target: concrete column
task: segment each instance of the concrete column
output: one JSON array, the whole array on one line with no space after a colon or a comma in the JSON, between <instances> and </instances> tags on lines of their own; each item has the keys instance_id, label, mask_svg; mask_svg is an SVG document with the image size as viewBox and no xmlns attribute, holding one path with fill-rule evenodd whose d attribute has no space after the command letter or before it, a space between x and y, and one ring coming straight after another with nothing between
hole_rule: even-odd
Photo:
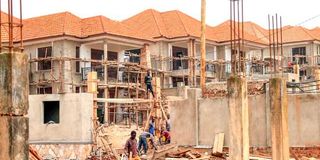
<instances>
[{"instance_id":1,"label":"concrete column","mask_svg":"<svg viewBox=\"0 0 320 160\"><path fill-rule=\"evenodd\" d=\"M171 58L173 57L172 45L170 42L168 45L168 57ZM167 70L170 71L173 69L173 62L170 60L168 60L167 63Z\"/></svg>"},{"instance_id":2,"label":"concrete column","mask_svg":"<svg viewBox=\"0 0 320 160\"><path fill-rule=\"evenodd\" d=\"M226 51L225 46L218 46L217 49L217 59L222 60L226 60ZM219 64L219 67L217 72L217 76L219 81L223 79L225 76L226 69L224 68L226 68L224 64Z\"/></svg>"},{"instance_id":3,"label":"concrete column","mask_svg":"<svg viewBox=\"0 0 320 160\"><path fill-rule=\"evenodd\" d=\"M72 70L72 61L63 61L63 66L62 70L63 72L63 78L65 83L71 83L72 81L72 80L71 76L75 77L74 72ZM63 41L63 56L68 57L75 57L75 46L69 44L68 41ZM72 85L68 84L63 84L63 93L71 93L73 92L72 87ZM75 66L74 67L75 69Z\"/></svg>"},{"instance_id":4,"label":"concrete column","mask_svg":"<svg viewBox=\"0 0 320 160\"><path fill-rule=\"evenodd\" d=\"M151 68L151 57L150 53L149 46L148 44L145 44L143 48L141 53L140 60L141 65L142 65L148 68Z\"/></svg>"},{"instance_id":5,"label":"concrete column","mask_svg":"<svg viewBox=\"0 0 320 160\"><path fill-rule=\"evenodd\" d=\"M125 54L125 50L123 50L119 52L118 55L118 62L124 62L125 60L124 61ZM120 82L123 81L123 71L118 71L118 78Z\"/></svg>"},{"instance_id":6,"label":"concrete column","mask_svg":"<svg viewBox=\"0 0 320 160\"><path fill-rule=\"evenodd\" d=\"M247 84L246 79L241 77L236 76L232 76L227 80L228 94L229 119L229 133L230 145L229 147L230 159L235 160L249 160L249 120L248 107L247 88Z\"/></svg>"},{"instance_id":7,"label":"concrete column","mask_svg":"<svg viewBox=\"0 0 320 160\"><path fill-rule=\"evenodd\" d=\"M104 109L104 123L108 123L109 117L108 103L105 102ZM104 41L103 45L104 51L104 59L106 63L108 59L108 46L107 41ZM108 82L108 66L106 65L104 65L104 84L106 85ZM108 87L107 86L104 90L104 98L108 98L109 96L107 95L109 95L108 91Z\"/></svg>"},{"instance_id":8,"label":"concrete column","mask_svg":"<svg viewBox=\"0 0 320 160\"><path fill-rule=\"evenodd\" d=\"M91 52L90 47L86 46L88 45L81 44L80 47L80 58L83 59L91 59ZM81 68L87 67L91 67L91 63L87 62L88 63L81 62L80 64Z\"/></svg>"},{"instance_id":9,"label":"concrete column","mask_svg":"<svg viewBox=\"0 0 320 160\"><path fill-rule=\"evenodd\" d=\"M150 53L149 46L148 44L145 44L143 48L141 50L140 61L140 65L145 66L143 67L151 68L151 57ZM141 78L140 83L141 81L141 86L142 88L146 88L144 82L144 77L147 75L145 74L141 74ZM150 95L149 96L150 98Z\"/></svg>"},{"instance_id":10,"label":"concrete column","mask_svg":"<svg viewBox=\"0 0 320 160\"><path fill-rule=\"evenodd\" d=\"M283 78L273 78L271 79L270 80L270 100L271 122L271 127L272 149L272 159L275 160L289 160L289 143L288 136L289 138L288 131L288 104L287 95L286 80Z\"/></svg>"},{"instance_id":11,"label":"concrete column","mask_svg":"<svg viewBox=\"0 0 320 160\"><path fill-rule=\"evenodd\" d=\"M11 160L16 159L20 159L24 160L28 159L29 150L28 145L28 118L24 116L27 114L28 108L28 96L29 92L28 69L27 55L23 53L0 53L0 120L0 155L1 159Z\"/></svg>"}]
</instances>

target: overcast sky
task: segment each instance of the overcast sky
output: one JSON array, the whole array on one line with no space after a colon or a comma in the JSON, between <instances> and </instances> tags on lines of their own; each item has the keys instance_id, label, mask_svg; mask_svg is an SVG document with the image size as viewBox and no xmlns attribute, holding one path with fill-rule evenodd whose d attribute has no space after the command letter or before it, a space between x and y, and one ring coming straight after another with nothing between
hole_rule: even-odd
<instances>
[{"instance_id":1,"label":"overcast sky","mask_svg":"<svg viewBox=\"0 0 320 160\"><path fill-rule=\"evenodd\" d=\"M152 8L160 11L179 10L195 18L200 19L201 0L23 0L23 17L28 18L52 13L68 11L82 18L99 15L103 15L114 20L120 21L136 14L146 9ZM283 16L284 25L296 25L308 20L307 22L306 22L301 25L311 28L318 26L320 26L320 0L244 0L245 13L244 11L245 21L253 21L265 27L267 26L267 15L277 13ZM214 26L228 19L229 17L229 0L207 0L207 24ZM2 7L5 12L6 10L6 5L4 1L2 1ZM14 9L15 11L19 10L17 5ZM15 4L19 0L13 0Z\"/></svg>"}]
</instances>

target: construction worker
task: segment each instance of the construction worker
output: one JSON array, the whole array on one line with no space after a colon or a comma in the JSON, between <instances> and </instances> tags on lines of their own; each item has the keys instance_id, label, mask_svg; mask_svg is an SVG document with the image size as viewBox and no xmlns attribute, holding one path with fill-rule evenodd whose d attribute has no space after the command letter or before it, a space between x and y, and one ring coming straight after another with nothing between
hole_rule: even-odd
<instances>
[{"instance_id":1,"label":"construction worker","mask_svg":"<svg viewBox=\"0 0 320 160\"><path fill-rule=\"evenodd\" d=\"M147 76L145 76L145 82L147 89L146 87L147 93L148 96L149 89L150 91L151 92L153 97L154 97L154 93L152 87L152 78L150 74L150 71L149 73L148 71Z\"/></svg>"},{"instance_id":2,"label":"construction worker","mask_svg":"<svg viewBox=\"0 0 320 160\"><path fill-rule=\"evenodd\" d=\"M171 128L170 119L170 115L167 115L166 125L166 129L169 133Z\"/></svg>"},{"instance_id":3,"label":"construction worker","mask_svg":"<svg viewBox=\"0 0 320 160\"><path fill-rule=\"evenodd\" d=\"M155 122L154 117L151 117L151 119L149 123L149 133L153 135L154 137L155 133Z\"/></svg>"},{"instance_id":4,"label":"construction worker","mask_svg":"<svg viewBox=\"0 0 320 160\"><path fill-rule=\"evenodd\" d=\"M132 131L130 135L130 138L126 141L125 148L124 148L126 153L127 151L128 159L131 160L140 160L140 158L138 154L137 143L136 136L136 132L134 131Z\"/></svg>"},{"instance_id":5,"label":"construction worker","mask_svg":"<svg viewBox=\"0 0 320 160\"><path fill-rule=\"evenodd\" d=\"M171 132L167 131L162 130L161 133L161 142L160 140L161 144L169 144L171 141L170 133Z\"/></svg>"},{"instance_id":6,"label":"construction worker","mask_svg":"<svg viewBox=\"0 0 320 160\"><path fill-rule=\"evenodd\" d=\"M145 154L147 154L148 148L148 143L147 139L150 139L151 143L152 144L154 149L157 150L157 148L154 141L154 136L148 132L142 132L140 136L139 137L139 145L138 149L140 152L141 148L142 147L143 147L144 153Z\"/></svg>"}]
</instances>

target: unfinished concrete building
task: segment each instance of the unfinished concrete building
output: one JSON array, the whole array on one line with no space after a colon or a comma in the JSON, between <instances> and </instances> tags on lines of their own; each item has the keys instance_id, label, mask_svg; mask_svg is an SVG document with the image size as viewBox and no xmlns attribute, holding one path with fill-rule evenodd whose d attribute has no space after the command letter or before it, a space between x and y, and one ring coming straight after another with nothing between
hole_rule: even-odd
<instances>
[{"instance_id":1,"label":"unfinished concrete building","mask_svg":"<svg viewBox=\"0 0 320 160\"><path fill-rule=\"evenodd\" d=\"M115 21L102 16L80 18L68 12L54 14L31 18L23 20L23 28L24 52L29 55L29 77L30 81L29 110L30 138L29 143L42 155L46 157L77 158L81 159L90 154L92 145L94 141L93 135L95 123L93 115L97 113L100 123L127 124L133 122L140 126L144 125L149 113L150 107L149 101L143 102L147 97L143 79L147 71L151 71L156 80L154 88L161 88L163 96L182 96L185 100L169 103L169 109L172 116L173 139L181 145L208 145L212 143L211 135L221 132L229 133L223 120L227 117L225 99L201 99L197 89L190 89L182 86L198 87L200 79L200 30L201 22L179 11L161 12L151 9L140 13L121 22ZM320 43L320 29L311 30L301 27L284 27L284 52L287 59L284 67L288 68L288 80L295 79L295 82L318 79L315 72L319 65ZM207 26L206 61L207 81L221 89L225 88L224 84L231 72L230 27L229 20L217 26ZM272 61L268 50L268 31L252 22L245 22L243 57L246 61L246 70L248 78L255 80L263 80L268 78L270 74L270 64L265 61ZM249 98L249 106L258 103L260 107L251 110L251 118L267 126L258 126L254 124L250 124L252 136L256 137L251 142L252 146L268 146L270 135L266 134L268 130L266 109L268 98L263 94ZM294 145L317 144L320 138L313 136L306 140L301 128L294 127L302 122L296 122L290 129L301 138L291 143ZM97 97L88 92L88 75L90 71L95 71L99 80ZM131 99L142 100L137 104L123 104L114 99ZM314 101L303 100L312 106L305 114L317 113L316 105ZM296 62L300 67L295 73L291 62ZM292 97L292 103L299 101L301 97ZM208 124L212 122L218 122L209 127L200 124ZM180 124L186 121L190 122L187 127ZM292 117L299 112L290 111ZM187 137L183 136L186 132L190 133ZM317 84L314 88L315 93L318 88ZM97 102L97 111L94 107ZM316 96L310 99L315 100Z\"/></svg>"}]
</instances>

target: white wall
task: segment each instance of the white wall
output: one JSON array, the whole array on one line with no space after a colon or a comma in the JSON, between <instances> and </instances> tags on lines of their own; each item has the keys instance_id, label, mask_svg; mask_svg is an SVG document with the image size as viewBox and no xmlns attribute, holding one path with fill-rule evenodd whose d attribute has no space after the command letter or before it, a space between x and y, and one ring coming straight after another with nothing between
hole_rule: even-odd
<instances>
[{"instance_id":1,"label":"white wall","mask_svg":"<svg viewBox=\"0 0 320 160\"><path fill-rule=\"evenodd\" d=\"M88 93L75 94L73 93L66 94L61 94L39 95L29 95L29 109L28 113L29 121L29 143L92 143L91 133L92 135L92 126L93 104L93 95ZM60 101L60 124L44 124L44 112L43 101Z\"/></svg>"}]
</instances>

